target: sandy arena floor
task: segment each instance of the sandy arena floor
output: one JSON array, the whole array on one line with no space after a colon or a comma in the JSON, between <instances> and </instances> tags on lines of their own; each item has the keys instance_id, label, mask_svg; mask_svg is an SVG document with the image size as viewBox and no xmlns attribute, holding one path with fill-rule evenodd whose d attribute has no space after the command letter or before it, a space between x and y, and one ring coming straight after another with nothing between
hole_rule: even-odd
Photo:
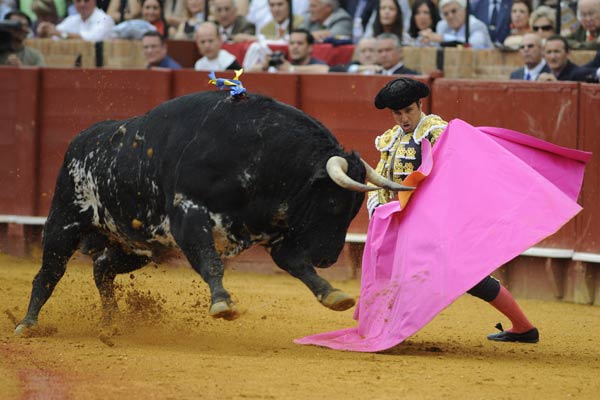
<instances>
[{"instance_id":1,"label":"sandy arena floor","mask_svg":"<svg viewBox=\"0 0 600 400\"><path fill-rule=\"evenodd\" d=\"M520 301L540 330L542 340L538 345L492 343L484 338L498 321L508 324L493 308L469 296L464 296L438 316L419 333L390 351L374 354L342 352L317 347L295 345L292 339L313 333L353 326L352 310L339 313L323 308L302 284L286 274L258 275L227 271L225 283L244 314L237 321L214 320L207 316L208 288L189 267L147 267L133 274L119 277L122 315L117 324L118 334L104 337L99 326L99 298L93 282L90 265L84 262L71 262L66 274L40 315L41 337L15 338L12 319L24 316L30 292L31 281L39 267L37 262L0 256L0 399L392 399L599 399L600 392L600 308L555 302ZM359 282L333 282L351 294L359 294Z\"/></svg>"}]
</instances>

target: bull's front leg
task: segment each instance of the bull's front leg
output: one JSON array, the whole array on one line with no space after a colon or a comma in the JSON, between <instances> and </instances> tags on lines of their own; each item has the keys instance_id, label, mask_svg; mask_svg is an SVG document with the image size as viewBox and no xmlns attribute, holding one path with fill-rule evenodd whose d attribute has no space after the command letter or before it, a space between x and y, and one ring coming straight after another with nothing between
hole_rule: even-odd
<instances>
[{"instance_id":1,"label":"bull's front leg","mask_svg":"<svg viewBox=\"0 0 600 400\"><path fill-rule=\"evenodd\" d=\"M344 311L354 306L355 302L354 298L341 290L333 287L328 281L318 275L314 267L296 252L288 252L284 249L280 248L271 250L271 255L278 266L303 282L312 292L320 303L326 307L336 311Z\"/></svg>"},{"instance_id":2,"label":"bull's front leg","mask_svg":"<svg viewBox=\"0 0 600 400\"><path fill-rule=\"evenodd\" d=\"M231 320L237 318L239 314L227 291L223 286L224 265L215 248L212 234L210 217L207 210L204 206L195 204L189 201L182 202L170 213L171 231L175 240L196 272L200 274L209 287L211 296L211 305L208 313L213 317Z\"/></svg>"}]
</instances>

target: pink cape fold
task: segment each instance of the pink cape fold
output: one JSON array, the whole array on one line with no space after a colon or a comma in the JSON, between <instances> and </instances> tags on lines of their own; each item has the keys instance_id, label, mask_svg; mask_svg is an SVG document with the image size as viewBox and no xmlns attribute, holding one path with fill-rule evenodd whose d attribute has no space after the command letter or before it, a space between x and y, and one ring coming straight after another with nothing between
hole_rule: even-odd
<instances>
[{"instance_id":1,"label":"pink cape fold","mask_svg":"<svg viewBox=\"0 0 600 400\"><path fill-rule=\"evenodd\" d=\"M431 152L424 151L421 173L427 175L402 211L396 201L378 207L370 223L363 258L360 299L357 305L358 326L309 336L294 341L300 344L312 344L340 350L374 352L391 348L417 332L440 312L486 276L533 245L555 232L582 209L576 202L582 183L585 164L591 157L591 153L559 147L524 134L500 128L475 128L461 120L452 120Z\"/></svg>"}]
</instances>

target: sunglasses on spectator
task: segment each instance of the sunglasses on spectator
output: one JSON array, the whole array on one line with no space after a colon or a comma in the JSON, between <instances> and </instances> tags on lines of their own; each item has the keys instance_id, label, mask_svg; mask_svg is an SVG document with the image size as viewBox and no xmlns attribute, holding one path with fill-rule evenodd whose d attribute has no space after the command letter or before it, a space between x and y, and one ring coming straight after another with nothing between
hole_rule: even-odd
<instances>
[{"instance_id":1,"label":"sunglasses on spectator","mask_svg":"<svg viewBox=\"0 0 600 400\"><path fill-rule=\"evenodd\" d=\"M548 31L553 30L553 26L551 25L544 25L540 26L534 26L532 27L533 31Z\"/></svg>"},{"instance_id":2,"label":"sunglasses on spectator","mask_svg":"<svg viewBox=\"0 0 600 400\"><path fill-rule=\"evenodd\" d=\"M84 2L86 3L90 1L91 0L74 0L74 3L79 3Z\"/></svg>"},{"instance_id":3,"label":"sunglasses on spectator","mask_svg":"<svg viewBox=\"0 0 600 400\"><path fill-rule=\"evenodd\" d=\"M520 44L519 49L523 50L522 49L528 48L526 49L534 48L535 46L535 44L528 44L526 45L521 45Z\"/></svg>"}]
</instances>

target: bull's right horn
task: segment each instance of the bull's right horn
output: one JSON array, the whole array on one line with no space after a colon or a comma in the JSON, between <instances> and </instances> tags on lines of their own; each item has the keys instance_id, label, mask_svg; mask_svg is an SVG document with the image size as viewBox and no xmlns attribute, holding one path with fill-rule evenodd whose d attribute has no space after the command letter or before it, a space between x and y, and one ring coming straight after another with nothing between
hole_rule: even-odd
<instances>
[{"instance_id":1,"label":"bull's right horn","mask_svg":"<svg viewBox=\"0 0 600 400\"><path fill-rule=\"evenodd\" d=\"M367 181L379 187L392 191L407 191L414 190L416 187L409 186L405 186L394 182L385 178L379 174L365 161L361 157L361 160L365 166L367 175L366 174Z\"/></svg>"}]
</instances>

